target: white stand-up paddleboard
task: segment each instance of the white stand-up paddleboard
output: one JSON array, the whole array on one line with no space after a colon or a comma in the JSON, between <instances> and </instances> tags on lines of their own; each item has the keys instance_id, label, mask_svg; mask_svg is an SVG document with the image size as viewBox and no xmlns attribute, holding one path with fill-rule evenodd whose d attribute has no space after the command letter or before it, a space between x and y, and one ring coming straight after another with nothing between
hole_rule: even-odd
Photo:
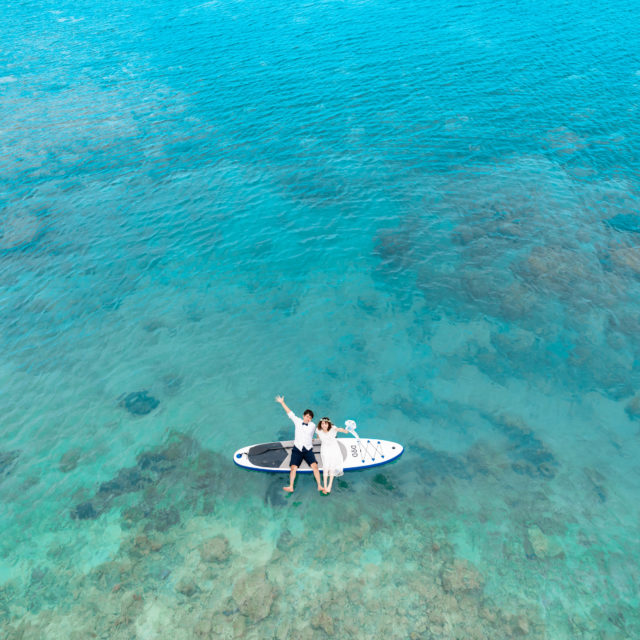
<instances>
[{"instance_id":1,"label":"white stand-up paddleboard","mask_svg":"<svg viewBox=\"0 0 640 640\"><path fill-rule=\"evenodd\" d=\"M357 470L382 465L398 458L403 452L403 446L395 442L372 438L356 438L336 438L337 442L342 453L345 471ZM256 444L239 449L234 454L234 461L237 465L247 469L271 472L289 472L291 453L294 444L294 440ZM323 465L320 452L321 448L319 441L314 441L313 450L321 472ZM298 473L310 473L311 469L306 461L302 461ZM349 420L346 427L356 426Z\"/></svg>"}]
</instances>

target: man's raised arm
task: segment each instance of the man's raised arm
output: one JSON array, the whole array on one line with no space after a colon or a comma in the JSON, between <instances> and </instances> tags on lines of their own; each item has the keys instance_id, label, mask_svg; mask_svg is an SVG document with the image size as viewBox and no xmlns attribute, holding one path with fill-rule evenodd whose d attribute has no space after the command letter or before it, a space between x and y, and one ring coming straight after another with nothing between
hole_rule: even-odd
<instances>
[{"instance_id":1,"label":"man's raised arm","mask_svg":"<svg viewBox=\"0 0 640 640\"><path fill-rule=\"evenodd\" d=\"M291 413L291 411L285 403L284 401L284 397L282 396L276 396L275 400L281 405L283 409L287 414Z\"/></svg>"}]
</instances>

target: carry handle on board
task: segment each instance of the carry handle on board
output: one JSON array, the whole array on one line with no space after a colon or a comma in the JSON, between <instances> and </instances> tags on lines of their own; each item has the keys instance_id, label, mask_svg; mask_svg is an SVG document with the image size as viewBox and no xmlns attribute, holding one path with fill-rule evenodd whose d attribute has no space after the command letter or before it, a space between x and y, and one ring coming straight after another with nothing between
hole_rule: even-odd
<instances>
[{"instance_id":1,"label":"carry handle on board","mask_svg":"<svg viewBox=\"0 0 640 640\"><path fill-rule=\"evenodd\" d=\"M353 420L346 420L345 422L345 426L348 432L349 431L356 439L360 439L356 431L356 422Z\"/></svg>"}]
</instances>

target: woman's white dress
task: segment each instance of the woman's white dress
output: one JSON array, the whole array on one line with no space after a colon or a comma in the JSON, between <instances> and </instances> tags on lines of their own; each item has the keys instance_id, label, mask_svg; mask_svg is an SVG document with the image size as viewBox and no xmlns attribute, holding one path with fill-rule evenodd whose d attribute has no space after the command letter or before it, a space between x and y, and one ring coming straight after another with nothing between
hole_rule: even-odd
<instances>
[{"instance_id":1,"label":"woman's white dress","mask_svg":"<svg viewBox=\"0 0 640 640\"><path fill-rule=\"evenodd\" d=\"M328 432L318 429L317 432L321 441L321 446L322 470L328 472L332 472L335 476L339 476L343 475L343 459L341 450L336 438L338 432L336 428L331 428Z\"/></svg>"}]
</instances>

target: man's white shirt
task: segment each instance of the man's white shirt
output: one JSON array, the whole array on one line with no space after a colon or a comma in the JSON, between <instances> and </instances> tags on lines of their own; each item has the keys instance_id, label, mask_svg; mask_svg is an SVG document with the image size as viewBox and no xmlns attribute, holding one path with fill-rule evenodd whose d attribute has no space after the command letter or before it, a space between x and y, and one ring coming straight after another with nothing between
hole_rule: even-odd
<instances>
[{"instance_id":1,"label":"man's white shirt","mask_svg":"<svg viewBox=\"0 0 640 640\"><path fill-rule=\"evenodd\" d=\"M313 447L312 439L315 432L316 427L315 423L311 421L306 425L303 423L302 419L297 416L291 411L287 414L294 423L295 427L295 436L294 445L300 450L306 449L311 450Z\"/></svg>"}]
</instances>

